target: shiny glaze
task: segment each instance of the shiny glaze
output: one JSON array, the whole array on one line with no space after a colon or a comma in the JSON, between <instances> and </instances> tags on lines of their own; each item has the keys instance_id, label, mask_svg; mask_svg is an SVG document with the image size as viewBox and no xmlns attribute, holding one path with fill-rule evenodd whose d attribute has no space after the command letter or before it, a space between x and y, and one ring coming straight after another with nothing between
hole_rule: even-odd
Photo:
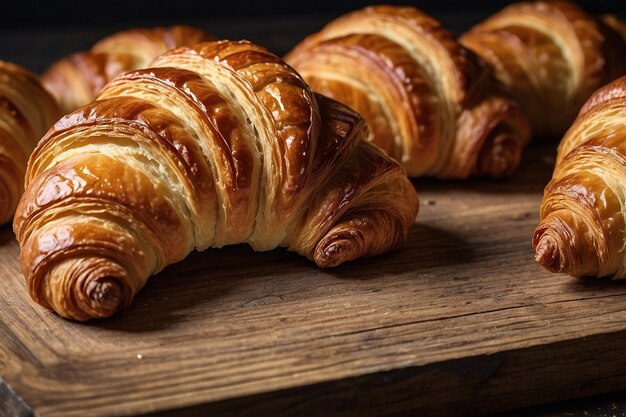
<instances>
[{"instance_id":1,"label":"shiny glaze","mask_svg":"<svg viewBox=\"0 0 626 417\"><path fill-rule=\"evenodd\" d=\"M54 63L50 67L42 76L42 80L45 86L57 100L63 113L68 113L85 104L95 99L105 85L121 73L142 68L148 66L152 60L169 49L214 39L201 30L190 26L180 25L166 28L146 28L126 30L109 36L96 43L89 51L75 53Z\"/></svg>"},{"instance_id":2,"label":"shiny glaze","mask_svg":"<svg viewBox=\"0 0 626 417\"><path fill-rule=\"evenodd\" d=\"M297 192L307 181L308 161L310 161L314 143L310 137L317 137L320 123L315 106L315 101L309 88L294 70L264 48L244 43L206 43L192 49L204 58L212 58L219 64L233 69L249 83L258 97L273 119L277 142L283 158L287 179L283 188L285 192Z\"/></svg>"},{"instance_id":3,"label":"shiny glaze","mask_svg":"<svg viewBox=\"0 0 626 417\"><path fill-rule=\"evenodd\" d=\"M11 219L23 190L24 175L28 158L37 142L58 116L58 109L54 100L44 89L36 75L16 65L0 61L0 224L4 224Z\"/></svg>"},{"instance_id":4,"label":"shiny glaze","mask_svg":"<svg viewBox=\"0 0 626 417\"><path fill-rule=\"evenodd\" d=\"M316 261L319 266L333 266L363 256L373 256L402 244L418 210L417 196L402 167L377 148L362 141L368 131L359 115L333 100L312 93L297 72L263 48L248 42L222 41L169 51L154 62L155 67L128 73L110 83L97 100L59 120L40 143L29 162L26 192L20 203L13 227L21 247L21 264L32 299L66 317L78 320L109 316L129 303L148 277L196 249L248 241L257 251L283 246Z\"/></svg>"},{"instance_id":5,"label":"shiny glaze","mask_svg":"<svg viewBox=\"0 0 626 417\"><path fill-rule=\"evenodd\" d=\"M159 100L159 95L165 95L174 100L168 107L170 111L182 108L194 110L198 120L190 118L199 123L194 127L188 126L186 135L202 138L209 142L207 152L215 156L206 161L201 171L196 164L192 165L195 175L206 182L206 187L202 190L200 198L204 203L198 204L202 210L215 206L212 196L216 194L221 214L241 219L237 225L230 225L227 231L219 229L215 232L220 245L245 240L249 235L256 211L256 191L259 186L259 163L255 154L256 147L249 141L239 119L225 97L205 82L203 78L194 72L166 67L164 68L153 68L125 74L109 85L99 98L142 96L147 99ZM176 145L177 152L189 154L190 150ZM205 157L200 146L196 151L204 163ZM230 236L227 242L221 240L225 234ZM222 187L215 188L214 177ZM145 96L151 92L151 96Z\"/></svg>"},{"instance_id":6,"label":"shiny glaze","mask_svg":"<svg viewBox=\"0 0 626 417\"><path fill-rule=\"evenodd\" d=\"M498 88L487 69L472 53L456 42L452 34L433 18L412 7L373 6L350 13L331 22L318 33L305 38L286 58L300 72L313 88L353 107L364 115L372 134L370 140L384 149L403 164L411 176L425 175L446 178L465 178L471 175L505 176L511 174L519 162L522 150L529 139L529 130L524 116L515 104L497 93ZM506 129L506 140L493 138ZM470 124L484 119L488 122L475 125Z\"/></svg>"},{"instance_id":7,"label":"shiny glaze","mask_svg":"<svg viewBox=\"0 0 626 417\"><path fill-rule=\"evenodd\" d=\"M567 273L574 276L610 276L617 279L626 278L626 258L623 250L626 240L626 193L624 177L626 173L626 122L623 116L626 109L626 76L598 90L588 101L577 119L559 145L556 167L552 179L545 190L541 208L541 222L537 227L533 239L537 261L550 271Z\"/></svg>"},{"instance_id":8,"label":"shiny glaze","mask_svg":"<svg viewBox=\"0 0 626 417\"><path fill-rule=\"evenodd\" d=\"M453 34L434 18L413 7L404 7L380 5L367 7L347 14L327 24L322 31L305 39L301 45L305 48L322 41L357 33L366 34L377 34L378 28L390 27L394 31L384 34L393 42L419 48L424 48L424 53L431 53L441 61L443 84L450 86L450 94L453 102L463 103L467 86L473 75L473 63L469 60L466 52L456 40ZM438 78L435 67L430 67L429 75L434 79ZM432 48L428 52L425 48Z\"/></svg>"},{"instance_id":9,"label":"shiny glaze","mask_svg":"<svg viewBox=\"0 0 626 417\"><path fill-rule=\"evenodd\" d=\"M531 118L535 135L561 136L573 121L582 104L596 89L626 72L626 45L615 32L574 3L567 1L537 1L533 2L519 2L507 7L473 28L460 39L463 44L474 51L491 66L497 78L505 87L505 91L522 105Z\"/></svg>"},{"instance_id":10,"label":"shiny glaze","mask_svg":"<svg viewBox=\"0 0 626 417\"><path fill-rule=\"evenodd\" d=\"M438 127L436 94L409 54L399 45L381 36L357 34L325 41L296 57L292 63L300 69L305 71L307 77L317 91L328 94L359 112L373 128L376 143L396 159L401 159L404 148L411 154L418 152L422 154L421 160L429 160L436 152ZM348 84L342 87L327 84L335 80L327 80L323 74L316 75L316 63L322 56L328 57L335 73L347 78L359 74L361 78L369 77L368 84L377 86L381 94L381 106L371 106L366 95L362 96L353 94L352 91L357 89ZM393 138L399 128L402 137L409 138L408 143L398 146ZM398 112L398 116L387 115L398 103L406 103L405 111ZM375 121L380 115L381 111L386 121L379 127ZM313 63L310 71L306 71L307 63ZM370 106L373 111L369 112L365 106Z\"/></svg>"}]
</instances>

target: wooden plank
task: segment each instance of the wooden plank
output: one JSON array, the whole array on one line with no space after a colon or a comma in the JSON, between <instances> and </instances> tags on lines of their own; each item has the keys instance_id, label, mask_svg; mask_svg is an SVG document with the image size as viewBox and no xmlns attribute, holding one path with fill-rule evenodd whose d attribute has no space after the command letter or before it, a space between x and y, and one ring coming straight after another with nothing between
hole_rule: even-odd
<instances>
[{"instance_id":1,"label":"wooden plank","mask_svg":"<svg viewBox=\"0 0 626 417\"><path fill-rule=\"evenodd\" d=\"M386 256L362 260L331 270L319 269L297 255L281 250L255 254L244 245L197 253L153 278L131 306L112 319L84 324L65 321L29 301L17 265L18 248L8 227L0 232L0 375L39 416L126 415L265 415L321 415L333 410L336 415L395 415L411 411L426 415L470 415L626 388L626 356L622 354L626 339L626 285L602 280L579 280L547 273L534 263L530 240L537 218L541 191L550 174L553 150L533 147L526 155L523 169L511 182L480 181L444 183L425 180L416 181L423 209L405 247Z\"/></svg>"}]
</instances>

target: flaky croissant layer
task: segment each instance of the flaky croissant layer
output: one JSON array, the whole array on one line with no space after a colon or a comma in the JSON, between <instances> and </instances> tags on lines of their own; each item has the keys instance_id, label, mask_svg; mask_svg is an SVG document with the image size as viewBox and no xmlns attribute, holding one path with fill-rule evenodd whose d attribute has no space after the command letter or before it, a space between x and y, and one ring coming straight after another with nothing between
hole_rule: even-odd
<instances>
[{"instance_id":1,"label":"flaky croissant layer","mask_svg":"<svg viewBox=\"0 0 626 417\"><path fill-rule=\"evenodd\" d=\"M552 179L545 189L541 207L541 221L535 231L533 238L537 261L550 271L567 273L574 276L610 276L617 279L626 279L626 76L597 91L585 104L576 120L559 145L556 167Z\"/></svg>"},{"instance_id":2,"label":"flaky croissant layer","mask_svg":"<svg viewBox=\"0 0 626 417\"><path fill-rule=\"evenodd\" d=\"M42 75L43 84L53 95L57 100L64 115L94 100L106 84L118 75L124 72L147 67L155 58L170 49L185 46L190 46L200 42L214 40L214 38L198 28L182 25L163 28L159 27L132 29L116 33L105 38L100 41L87 51L75 53L56 62Z\"/></svg>"},{"instance_id":3,"label":"flaky croissant layer","mask_svg":"<svg viewBox=\"0 0 626 417\"><path fill-rule=\"evenodd\" d=\"M0 225L9 221L13 215L20 197L23 191L24 176L29 155L38 141L59 116L59 112L53 98L45 91L38 78L33 74L25 69L14 64L0 61Z\"/></svg>"},{"instance_id":4,"label":"flaky croissant layer","mask_svg":"<svg viewBox=\"0 0 626 417\"><path fill-rule=\"evenodd\" d=\"M374 6L350 13L331 22L320 31L301 42L286 58L303 76L314 90L338 100L359 112L367 122L371 132L370 140L403 164L410 176L428 175L443 178L464 178L474 175L501 177L510 175L519 164L522 151L531 136L526 116L514 102L496 93L496 84L486 68L436 20L413 7Z\"/></svg>"},{"instance_id":5,"label":"flaky croissant layer","mask_svg":"<svg viewBox=\"0 0 626 417\"><path fill-rule=\"evenodd\" d=\"M561 137L573 122L582 105L596 89L626 73L626 43L615 29L619 30L620 22L615 19L606 18L604 23L588 13L573 2L562 0L547 0L514 3L474 27L460 39L461 43L477 54L490 66L503 87L505 93L516 100L531 118L534 136Z\"/></svg>"},{"instance_id":6,"label":"flaky croissant layer","mask_svg":"<svg viewBox=\"0 0 626 417\"><path fill-rule=\"evenodd\" d=\"M26 176L27 190L20 203L14 225L21 248L21 264L32 299L66 317L78 320L108 316L128 304L150 276L187 255L191 250L247 242L258 251L282 246L314 260L321 267L331 267L362 256L371 256L393 249L404 241L418 211L418 198L402 167L377 148L362 140L368 134L360 117L343 105L311 92L298 73L264 48L245 42L222 41L176 49L158 57L148 69L125 73L108 84L96 101L62 118L44 137L31 158Z\"/></svg>"}]
</instances>

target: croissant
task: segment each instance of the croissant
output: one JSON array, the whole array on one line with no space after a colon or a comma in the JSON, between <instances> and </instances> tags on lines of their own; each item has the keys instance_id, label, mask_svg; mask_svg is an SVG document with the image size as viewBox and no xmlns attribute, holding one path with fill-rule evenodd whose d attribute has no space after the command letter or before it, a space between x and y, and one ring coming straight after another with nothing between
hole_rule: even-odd
<instances>
[{"instance_id":1,"label":"croissant","mask_svg":"<svg viewBox=\"0 0 626 417\"><path fill-rule=\"evenodd\" d=\"M37 76L17 65L6 62L0 61L0 225L10 220L15 210L22 192L25 172L28 158L38 141L59 116L59 112L54 100L42 86Z\"/></svg>"},{"instance_id":2,"label":"croissant","mask_svg":"<svg viewBox=\"0 0 626 417\"><path fill-rule=\"evenodd\" d=\"M259 46L246 42L220 41L173 50L156 59L151 68L122 74L104 88L98 100L62 118L44 137L30 159L26 177L27 188L17 210L13 226L21 248L21 265L32 299L65 317L80 320L108 316L129 303L150 275L185 257L191 250L246 242L259 251L281 246L314 260L320 267L331 267L359 257L377 255L403 243L419 209L417 196L402 167L374 146L361 139L366 135L365 125L358 115L339 103L311 92L299 75L279 58Z\"/></svg>"},{"instance_id":3,"label":"croissant","mask_svg":"<svg viewBox=\"0 0 626 417\"><path fill-rule=\"evenodd\" d=\"M121 73L128 71L147 67L153 60L167 50L182 46L189 46L204 41L215 40L202 30L189 26L179 25L166 28L146 28L126 30L107 37L95 44L90 50L73 54L54 63L42 76L42 80L45 86L57 100L64 115L94 100L104 85Z\"/></svg>"},{"instance_id":4,"label":"croissant","mask_svg":"<svg viewBox=\"0 0 626 417\"><path fill-rule=\"evenodd\" d=\"M545 190L541 206L540 222L535 231L533 238L537 261L550 271L567 273L573 276L611 276L615 278L626 278L625 227L626 223L626 118L626 76L596 91L583 107L578 117L559 145L555 170L552 179Z\"/></svg>"},{"instance_id":5,"label":"croissant","mask_svg":"<svg viewBox=\"0 0 626 417\"><path fill-rule=\"evenodd\" d=\"M359 112L367 122L371 132L369 139L403 164L410 176L433 176L443 178L465 178L472 175L500 177L510 175L517 166L530 134L528 122L520 108L510 100L495 93L495 83L486 67L456 41L451 33L433 18L412 7L373 6L347 14L330 23L319 32L304 39L285 59L298 70L313 89L338 100Z\"/></svg>"},{"instance_id":6,"label":"croissant","mask_svg":"<svg viewBox=\"0 0 626 417\"><path fill-rule=\"evenodd\" d=\"M626 73L626 45L617 33L573 3L565 1L516 2L476 26L460 38L460 42L477 54L491 66L495 75L510 96L520 103L531 119L534 135L561 137L572 123L583 104L596 89Z\"/></svg>"}]
</instances>

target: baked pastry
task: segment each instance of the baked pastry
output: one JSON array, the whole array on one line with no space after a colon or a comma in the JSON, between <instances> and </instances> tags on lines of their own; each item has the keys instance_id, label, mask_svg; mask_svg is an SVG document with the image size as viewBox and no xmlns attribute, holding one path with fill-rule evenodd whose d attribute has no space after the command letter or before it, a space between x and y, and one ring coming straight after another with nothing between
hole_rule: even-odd
<instances>
[{"instance_id":1,"label":"baked pastry","mask_svg":"<svg viewBox=\"0 0 626 417\"><path fill-rule=\"evenodd\" d=\"M98 42L88 51L75 53L56 62L41 76L45 86L56 98L64 115L94 100L105 84L121 73L128 71L147 67L155 58L170 49L182 46L190 46L197 43L214 39L203 31L189 26L179 25L166 28L142 28L123 31L107 37Z\"/></svg>"},{"instance_id":2,"label":"baked pastry","mask_svg":"<svg viewBox=\"0 0 626 417\"><path fill-rule=\"evenodd\" d=\"M36 145L38 141L59 116L59 112L54 100L42 86L37 76L29 71L17 65L6 62L0 61L0 225L5 223L11 219L23 190L24 176L29 155Z\"/></svg>"},{"instance_id":3,"label":"baked pastry","mask_svg":"<svg viewBox=\"0 0 626 417\"><path fill-rule=\"evenodd\" d=\"M329 98L313 94L295 70L263 48L247 42L221 41L172 50L154 61L151 68L123 74L105 87L98 100L62 118L42 140L30 160L26 178L27 188L18 208L13 226L21 248L21 265L32 299L65 317L80 320L108 316L129 303L151 274L185 257L191 250L246 242L260 252L281 246L314 260L320 267L331 267L356 258L383 253L403 243L418 211L418 198L402 167L374 146L362 140L367 131L359 115Z\"/></svg>"},{"instance_id":4,"label":"baked pastry","mask_svg":"<svg viewBox=\"0 0 626 417\"><path fill-rule=\"evenodd\" d=\"M564 1L538 1L514 3L473 28L459 40L476 53L492 67L496 77L514 99L520 103L532 121L533 133L537 136L551 136L560 138L571 124L583 104L596 89L626 73L626 45L616 32L572 2Z\"/></svg>"},{"instance_id":5,"label":"baked pastry","mask_svg":"<svg viewBox=\"0 0 626 417\"><path fill-rule=\"evenodd\" d=\"M495 83L486 67L456 41L451 33L433 18L412 7L374 6L350 13L333 21L295 47L285 59L298 70L313 89L338 100L359 112L367 122L371 132L370 140L404 165L410 176L433 176L443 178L465 178L472 175L499 177L510 175L517 166L530 134L527 119L518 106L510 100L495 94Z\"/></svg>"},{"instance_id":6,"label":"baked pastry","mask_svg":"<svg viewBox=\"0 0 626 417\"><path fill-rule=\"evenodd\" d=\"M567 273L573 276L611 276L615 278L626 278L625 228L626 224L626 100L626 76L595 92L582 109L580 114L559 145L556 166L552 179L545 190L541 206L540 222L535 231L533 238L537 261L550 271Z\"/></svg>"}]
</instances>

